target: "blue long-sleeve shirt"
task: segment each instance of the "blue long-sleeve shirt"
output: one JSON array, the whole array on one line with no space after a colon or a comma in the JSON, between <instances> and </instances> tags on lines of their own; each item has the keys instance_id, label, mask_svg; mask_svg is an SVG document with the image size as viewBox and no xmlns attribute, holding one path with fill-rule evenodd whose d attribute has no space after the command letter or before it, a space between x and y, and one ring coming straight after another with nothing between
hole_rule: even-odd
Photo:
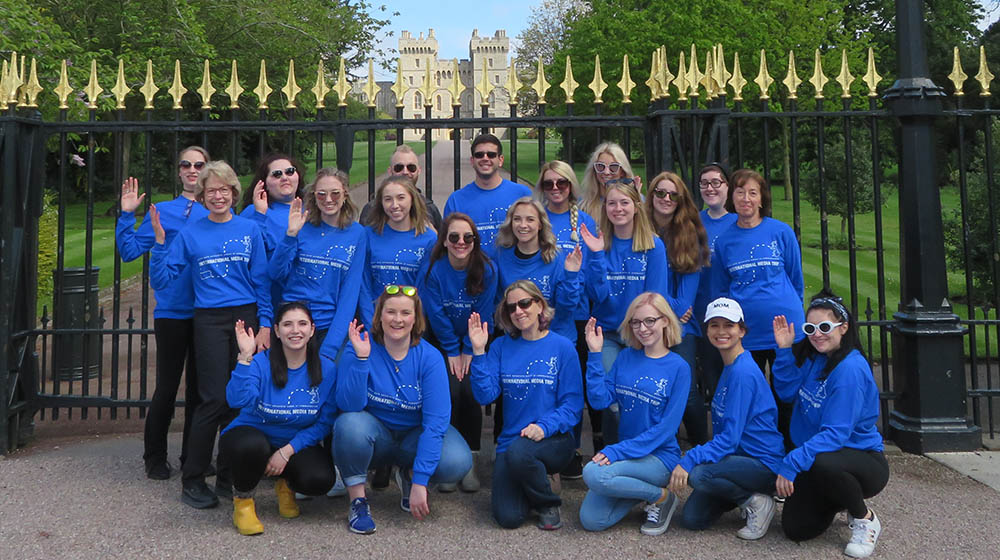
<instances>
[{"instance_id":1,"label":"blue long-sleeve shirt","mask_svg":"<svg viewBox=\"0 0 1000 560\"><path fill-rule=\"evenodd\" d=\"M130 262L140 257L152 248L155 243L150 214L146 213L139 228L135 229L135 213L122 211L116 225L116 242L120 256L124 262ZM189 271L186 270L177 280L164 288L154 292L156 303L154 311L154 318L180 319L190 319L193 315L194 294ZM208 215L208 211L202 204L182 196L173 200L159 203L155 205L160 214L160 222L166 233L165 247L169 247L180 230L190 221L195 221Z\"/></svg>"},{"instance_id":2,"label":"blue long-sleeve shirt","mask_svg":"<svg viewBox=\"0 0 1000 560\"><path fill-rule=\"evenodd\" d=\"M690 366L678 354L671 352L660 358L648 358L642 350L629 347L620 352L610 372L605 373L599 352L591 352L588 357L586 386L589 402L594 409L605 409L618 402L620 415L619 442L599 450L612 462L623 459L636 459L654 455L670 470L680 461L680 451L676 436L686 404L691 382Z\"/></svg>"},{"instance_id":3,"label":"blue long-sleeve shirt","mask_svg":"<svg viewBox=\"0 0 1000 560\"><path fill-rule=\"evenodd\" d=\"M883 451L883 439L877 428L879 413L879 392L869 365L861 353L855 349L839 363L823 381L819 379L827 362L826 355L819 355L804 362L801 367L797 366L791 348L778 348L772 370L773 384L780 400L794 403L790 426L790 436L796 448L788 453L781 462L778 473L793 482L796 475L811 468L817 454L836 451L845 447L862 450Z\"/></svg>"},{"instance_id":4,"label":"blue long-sleeve shirt","mask_svg":"<svg viewBox=\"0 0 1000 560\"><path fill-rule=\"evenodd\" d=\"M497 453L502 453L520 435L520 431L533 422L543 430L546 438L558 433L568 433L580 421L583 408L582 378L575 346L570 340L550 330L546 336L538 340L530 341L505 335L495 340L486 354L474 356L470 366L473 396L482 404L488 404L503 395L503 428L497 440Z\"/></svg>"},{"instance_id":5,"label":"blue long-sleeve shirt","mask_svg":"<svg viewBox=\"0 0 1000 560\"><path fill-rule=\"evenodd\" d=\"M693 313L699 326L703 323L705 314L708 304L724 294L726 287L716 285L717 277L712 275L712 271L719 265L715 251L716 243L721 234L736 223L738 216L734 213L728 213L719 218L712 218L706 209L700 213L702 222L706 230L711 258L710 267L702 268Z\"/></svg>"},{"instance_id":6,"label":"blue long-sleeve shirt","mask_svg":"<svg viewBox=\"0 0 1000 560\"><path fill-rule=\"evenodd\" d=\"M375 302L387 285L393 284L417 286L421 269L429 259L430 253L437 238L436 234L429 229L417 236L414 229L406 231L397 231L386 225L380 235L372 227L366 227L367 247L364 275L364 289L366 294L361 303L362 317L366 322L366 326L370 326Z\"/></svg>"},{"instance_id":7,"label":"blue long-sleeve shirt","mask_svg":"<svg viewBox=\"0 0 1000 560\"><path fill-rule=\"evenodd\" d=\"M270 260L287 231L290 204L281 202L271 201L266 214L257 213L254 206L247 206L239 215L259 224L263 238L266 255ZM280 283L273 283L271 289L271 297L272 307L276 309L282 301L283 287Z\"/></svg>"},{"instance_id":8,"label":"blue long-sleeve shirt","mask_svg":"<svg viewBox=\"0 0 1000 560\"><path fill-rule=\"evenodd\" d=\"M213 222L207 217L192 222L182 229L169 248L155 243L151 251L150 284L156 290L161 290L180 279L186 268L190 267L195 299L194 308L221 308L256 303L260 327L271 327L272 311L267 259L262 236L257 223L233 215L228 222L221 223Z\"/></svg>"},{"instance_id":9,"label":"blue long-sleeve shirt","mask_svg":"<svg viewBox=\"0 0 1000 560\"><path fill-rule=\"evenodd\" d=\"M565 255L561 250L551 262L546 264L539 251L527 259L516 256L515 247L498 247L497 261L499 273L498 297L502 297L508 286L516 281L524 279L531 280L539 289L555 312L549 328L574 342L576 341L576 330L573 317L580 300L579 272L570 272L565 270Z\"/></svg>"},{"instance_id":10,"label":"blue long-sleeve shirt","mask_svg":"<svg viewBox=\"0 0 1000 560\"><path fill-rule=\"evenodd\" d=\"M471 216L481 240L481 248L492 259L496 259L496 246L495 242L497 231L504 221L509 207L519 198L532 195L531 189L526 186L504 179L496 188L488 190L480 188L474 181L450 194L445 205L443 214L445 219L452 212L461 212Z\"/></svg>"},{"instance_id":11,"label":"blue long-sleeve shirt","mask_svg":"<svg viewBox=\"0 0 1000 560\"><path fill-rule=\"evenodd\" d=\"M666 298L669 294L666 253L661 240L654 236L654 247L646 251L636 252L632 250L632 239L621 239L614 237L609 251L590 252L586 273L586 288L593 305L592 313L601 329L617 330L631 302L641 293L648 291L657 292Z\"/></svg>"},{"instance_id":12,"label":"blue long-sleeve shirt","mask_svg":"<svg viewBox=\"0 0 1000 560\"><path fill-rule=\"evenodd\" d=\"M729 365L724 368L711 405L712 415L713 437L710 441L693 448L685 455L680 464L688 473L698 464L717 463L729 455L738 454L756 458L776 474L783 457L783 439L777 428L777 407L773 396L764 376L748 351L744 351Z\"/></svg>"},{"instance_id":13,"label":"blue long-sleeve shirt","mask_svg":"<svg viewBox=\"0 0 1000 560\"><path fill-rule=\"evenodd\" d=\"M483 292L471 297L466 290L467 271L453 269L446 255L430 266L429 274L420 276L421 284L418 288L423 306L431 327L442 348L450 358L463 353L472 354L472 347L468 337L468 320L473 311L479 313L481 320L487 322L492 330L497 284L496 266L491 261L486 265L483 278Z\"/></svg>"},{"instance_id":14,"label":"blue long-sleeve shirt","mask_svg":"<svg viewBox=\"0 0 1000 560\"><path fill-rule=\"evenodd\" d=\"M346 344L339 366L336 395L338 408L345 412L368 411L394 432L422 427L422 432L418 439L413 469L413 484L426 485L438 466L444 435L450 422L451 406L446 368L440 352L422 339L418 345L410 348L405 358L399 361L392 358L384 346L372 341L370 357L366 360L358 360L352 344Z\"/></svg>"},{"instance_id":15,"label":"blue long-sleeve shirt","mask_svg":"<svg viewBox=\"0 0 1000 560\"><path fill-rule=\"evenodd\" d=\"M345 228L335 227L322 222L318 225L305 224L296 237L284 236L269 262L269 274L273 283L284 287L281 301L308 301L316 327L329 330L323 344L323 354L331 358L337 355L345 343L348 325L355 315L361 289L367 238L363 227L355 222Z\"/></svg>"},{"instance_id":16,"label":"blue long-sleeve shirt","mask_svg":"<svg viewBox=\"0 0 1000 560\"><path fill-rule=\"evenodd\" d=\"M693 313L693 309L701 275L700 270L688 273L682 273L673 269L668 256L667 260L668 290L667 302L679 320L686 313L688 309L692 309L692 316L686 323L682 323L682 336L690 334L696 336L700 336L701 328Z\"/></svg>"},{"instance_id":17,"label":"blue long-sleeve shirt","mask_svg":"<svg viewBox=\"0 0 1000 560\"><path fill-rule=\"evenodd\" d=\"M574 230L571 225L570 212L554 213L548 207L546 210L558 247L567 255L573 251L578 245L582 248L583 264L581 268L581 274L585 273L590 254L583 242L580 230L580 225L586 225L589 231L596 232L598 228L593 218L582 209L578 210L578 221L576 229L577 241L572 240L571 235ZM590 316L590 300L581 289L580 301L573 313L573 320L587 320Z\"/></svg>"},{"instance_id":18,"label":"blue long-sleeve shirt","mask_svg":"<svg viewBox=\"0 0 1000 560\"><path fill-rule=\"evenodd\" d=\"M744 228L734 225L721 234L714 245L719 266L712 266L718 286L723 287L727 296L741 303L748 332L743 340L743 347L749 350L776 349L772 325L773 317L783 315L798 328L804 322L803 299L804 284L800 250L794 233L790 227L782 222L765 216L762 222L753 228ZM800 329L795 328L795 340L799 342L804 336Z\"/></svg>"},{"instance_id":19,"label":"blue long-sleeve shirt","mask_svg":"<svg viewBox=\"0 0 1000 560\"><path fill-rule=\"evenodd\" d=\"M224 429L223 433L237 426L253 426L265 434L273 447L280 447L290 443L296 453L317 444L330 434L337 412L335 397L336 369L332 361L321 357L322 379L319 385L311 386L306 364L288 371L288 379L284 387L278 388L272 380L269 358L270 349L255 355L250 364L237 364L226 387L226 397L230 408L239 409L239 415Z\"/></svg>"}]
</instances>

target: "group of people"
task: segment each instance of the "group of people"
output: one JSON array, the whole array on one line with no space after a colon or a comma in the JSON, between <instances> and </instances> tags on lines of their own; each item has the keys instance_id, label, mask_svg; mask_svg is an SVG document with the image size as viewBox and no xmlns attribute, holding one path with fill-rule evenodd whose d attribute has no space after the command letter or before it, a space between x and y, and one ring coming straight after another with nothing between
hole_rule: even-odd
<instances>
[{"instance_id":1,"label":"group of people","mask_svg":"<svg viewBox=\"0 0 1000 560\"><path fill-rule=\"evenodd\" d=\"M703 211L680 175L664 170L643 187L620 146L603 142L588 161L581 190L573 168L560 160L543 164L535 189L501 178L502 142L484 133L470 143L475 181L452 193L441 213L415 185L421 169L414 151L402 144L391 157L388 176L359 215L344 172L324 167L308 182L301 164L285 153L265 156L245 193L233 169L195 145L179 153L180 198L152 205L137 230L134 216L144 197L132 177L123 186L116 240L125 261L151 252L151 284L156 293L157 379L146 426L144 461L149 478L169 479L166 436L181 376L186 372L185 423L181 457L182 501L204 509L232 496L234 524L242 535L262 533L252 496L263 477L274 477L280 516L299 516L296 500L310 496L348 494L350 531L368 535L376 530L365 487L384 488L393 474L401 492L400 507L420 520L429 514L429 490L477 492L484 405L492 409L496 455L492 473L491 514L501 527L516 528L534 516L544 531L561 527L560 478L582 477L588 489L578 516L585 530L600 531L617 524L638 504L645 509L644 535L666 532L684 488L692 488L679 518L686 529L702 530L736 507L747 521L737 534L748 541L764 536L782 500L782 530L796 542L823 534L839 511L848 510L853 535L844 553L859 558L872 554L882 526L865 501L880 492L889 479L878 423L878 389L859 342L855 320L836 296L824 292L805 304L799 244L789 226L770 217L770 190L756 171L709 164L698 175ZM594 455L582 462L581 431L585 408L592 428ZM677 435L681 424L692 448L682 455Z\"/></svg>"}]
</instances>

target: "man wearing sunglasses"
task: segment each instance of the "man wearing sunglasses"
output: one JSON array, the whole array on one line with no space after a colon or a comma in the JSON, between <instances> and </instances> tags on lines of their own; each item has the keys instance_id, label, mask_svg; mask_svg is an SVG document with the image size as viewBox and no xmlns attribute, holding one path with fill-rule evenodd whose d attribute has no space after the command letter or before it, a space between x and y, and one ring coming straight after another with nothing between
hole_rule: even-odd
<instances>
[{"instance_id":1,"label":"man wearing sunglasses","mask_svg":"<svg viewBox=\"0 0 1000 560\"><path fill-rule=\"evenodd\" d=\"M424 194L419 185L418 181L421 173L418 157L411 147L405 143L397 146L391 157L386 173L390 176L402 175L412 179L419 193ZM424 195L427 207L428 217L435 230L439 230L442 222L441 213L431 198ZM362 224L366 224L375 201L371 200L363 208L358 221Z\"/></svg>"},{"instance_id":2,"label":"man wearing sunglasses","mask_svg":"<svg viewBox=\"0 0 1000 560\"><path fill-rule=\"evenodd\" d=\"M463 212L472 218L481 237L481 247L491 259L496 259L497 253L495 242L496 233L505 220L508 208L519 198L533 195L530 188L503 178L499 173L504 161L501 141L493 134L483 133L472 140L470 161L476 176L475 180L449 196L444 209L445 218L452 212Z\"/></svg>"}]
</instances>

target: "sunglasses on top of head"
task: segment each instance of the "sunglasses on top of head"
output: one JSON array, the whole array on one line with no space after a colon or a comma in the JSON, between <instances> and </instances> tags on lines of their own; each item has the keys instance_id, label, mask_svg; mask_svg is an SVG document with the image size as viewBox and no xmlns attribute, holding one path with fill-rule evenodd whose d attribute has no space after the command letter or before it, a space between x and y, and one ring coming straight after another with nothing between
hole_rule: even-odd
<instances>
[{"instance_id":1,"label":"sunglasses on top of head","mask_svg":"<svg viewBox=\"0 0 1000 560\"><path fill-rule=\"evenodd\" d=\"M634 186L635 182L633 178L627 177L622 178L608 180L605 184L606 186L618 183L619 184Z\"/></svg>"},{"instance_id":2,"label":"sunglasses on top of head","mask_svg":"<svg viewBox=\"0 0 1000 560\"><path fill-rule=\"evenodd\" d=\"M453 244L459 243L460 239L464 244L471 244L475 241L475 236L473 233L469 232L460 235L458 232L450 232L447 237L448 241Z\"/></svg>"},{"instance_id":3,"label":"sunglasses on top of head","mask_svg":"<svg viewBox=\"0 0 1000 560\"><path fill-rule=\"evenodd\" d=\"M193 166L196 170L201 170L207 163L203 161L192 162L187 160L181 160L179 163L179 167L184 169L188 169Z\"/></svg>"},{"instance_id":4,"label":"sunglasses on top of head","mask_svg":"<svg viewBox=\"0 0 1000 560\"><path fill-rule=\"evenodd\" d=\"M405 296L412 297L416 294L416 288L412 286L391 284L386 286L385 293L389 295L396 295L401 293Z\"/></svg>"},{"instance_id":5,"label":"sunglasses on top of head","mask_svg":"<svg viewBox=\"0 0 1000 560\"><path fill-rule=\"evenodd\" d=\"M269 171L270 176L276 178L280 178L283 174L287 176L291 176L295 174L297 169L294 166L283 169L285 170L277 169Z\"/></svg>"},{"instance_id":6,"label":"sunglasses on top of head","mask_svg":"<svg viewBox=\"0 0 1000 560\"><path fill-rule=\"evenodd\" d=\"M511 314L518 308L525 310L529 308L536 300L534 297L527 297L519 300L515 302L504 302L504 308L507 314Z\"/></svg>"},{"instance_id":7,"label":"sunglasses on top of head","mask_svg":"<svg viewBox=\"0 0 1000 560\"><path fill-rule=\"evenodd\" d=\"M559 190L564 190L570 188L571 183L568 179L564 178L560 178L555 180L545 180L541 181L541 186L544 191Z\"/></svg>"},{"instance_id":8,"label":"sunglasses on top of head","mask_svg":"<svg viewBox=\"0 0 1000 560\"><path fill-rule=\"evenodd\" d=\"M418 168L416 164L412 163L406 164L398 163L393 165L393 169L394 173L403 173L404 169L412 173L416 173Z\"/></svg>"},{"instance_id":9,"label":"sunglasses on top of head","mask_svg":"<svg viewBox=\"0 0 1000 560\"><path fill-rule=\"evenodd\" d=\"M819 333L826 334L830 333L835 328L841 326L843 322L822 321L821 323L815 324L807 322L802 325L802 332L808 336L814 335L818 331Z\"/></svg>"},{"instance_id":10,"label":"sunglasses on top of head","mask_svg":"<svg viewBox=\"0 0 1000 560\"><path fill-rule=\"evenodd\" d=\"M481 159L485 157L490 159L494 159L498 157L499 153L495 151L477 151L472 154L474 159Z\"/></svg>"}]
</instances>

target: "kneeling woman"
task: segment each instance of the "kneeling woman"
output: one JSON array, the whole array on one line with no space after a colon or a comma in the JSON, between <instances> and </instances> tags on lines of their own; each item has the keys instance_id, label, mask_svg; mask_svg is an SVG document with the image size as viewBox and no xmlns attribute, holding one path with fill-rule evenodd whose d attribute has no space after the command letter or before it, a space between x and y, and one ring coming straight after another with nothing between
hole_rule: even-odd
<instances>
[{"instance_id":1,"label":"kneeling woman","mask_svg":"<svg viewBox=\"0 0 1000 560\"><path fill-rule=\"evenodd\" d=\"M713 439L690 450L672 472L670 490L677 493L689 484L694 490L685 503L681 517L682 525L691 530L706 530L725 512L739 506L748 523L736 534L742 539L755 540L764 536L774 515L775 506L772 494L783 449L782 437L777 430L777 407L766 380L750 354L741 346L746 330L742 308L735 300L721 297L707 306L705 331L708 339L719 352L725 366L712 401Z\"/></svg>"},{"instance_id":2,"label":"kneeling woman","mask_svg":"<svg viewBox=\"0 0 1000 560\"><path fill-rule=\"evenodd\" d=\"M811 540L826 531L839 511L848 510L852 537L844 552L851 557L867 557L873 553L881 528L880 521L864 500L878 494L888 482L889 468L883 453L883 440L877 429L879 410L879 393L870 366L861 351L856 328L840 299L831 296L814 298L810 303L802 329L808 340L794 344L794 326L783 316L774 317L773 328L778 348L773 370L774 387L781 400L794 403L789 433L796 447L785 456L779 468L776 487L778 495L786 498L782 516L782 527L787 537L795 541Z\"/></svg>"},{"instance_id":3,"label":"kneeling woman","mask_svg":"<svg viewBox=\"0 0 1000 560\"><path fill-rule=\"evenodd\" d=\"M374 532L375 527L365 495L365 484L368 468L398 465L396 482L402 493L400 507L420 520L429 514L427 485L431 483L456 483L473 467L470 449L456 429L449 425L451 408L446 367L440 352L421 338L425 325L423 309L415 288L391 284L385 288L376 303L371 337L362 332L362 325L353 320L348 330L350 345L346 347L338 367L337 404L342 413L334 425L334 457L351 499L349 527L352 532L366 534Z\"/></svg>"},{"instance_id":4,"label":"kneeling woman","mask_svg":"<svg viewBox=\"0 0 1000 560\"><path fill-rule=\"evenodd\" d=\"M336 413L334 388L336 377L333 362L320 356L313 337L315 328L311 314L305 304L294 302L279 307L271 336L271 348L254 356L255 342L252 331L240 320L236 322L235 330L239 349L238 363L226 387L226 398L231 407L239 410L239 414L224 431L220 439L220 447L231 462L234 488L234 524L242 535L254 535L263 532L263 527L256 515L253 497L254 490L264 475L279 477L275 485L280 516L287 518L298 517L299 509L295 502L294 491L309 495L322 495L334 484L333 463L328 452L318 445L331 430Z\"/></svg>"},{"instance_id":5,"label":"kneeling woman","mask_svg":"<svg viewBox=\"0 0 1000 560\"><path fill-rule=\"evenodd\" d=\"M552 489L546 474L559 473L571 462L576 448L573 428L579 421L583 407L582 380L574 344L568 339L548 329L554 313L538 288L531 281L521 280L509 285L496 312L496 322L508 333L493 342L487 355L488 326L475 312L469 318L469 336L473 349L471 372L474 396L481 404L489 404L503 394L503 427L498 437L490 508L494 519L504 528L519 528L532 508L539 512L538 528L552 531L561 527L560 511L561 499Z\"/></svg>"},{"instance_id":6,"label":"kneeling woman","mask_svg":"<svg viewBox=\"0 0 1000 560\"><path fill-rule=\"evenodd\" d=\"M658 293L644 292L632 301L619 328L621 338L627 346L617 357L610 371L605 372L601 360L603 333L594 317L588 321L585 331L588 348L587 388L589 401L596 409L605 409L617 402L620 413L619 441L600 450L584 468L583 477L589 489L581 505L580 520L585 529L595 531L607 529L625 517L634 505L646 501L647 518L641 529L642 534L659 535L666 531L677 503L676 498L667 488L671 472L681 459L676 435L686 405L690 384L690 368L683 358L668 349L680 341L681 325L664 297Z\"/></svg>"}]
</instances>

